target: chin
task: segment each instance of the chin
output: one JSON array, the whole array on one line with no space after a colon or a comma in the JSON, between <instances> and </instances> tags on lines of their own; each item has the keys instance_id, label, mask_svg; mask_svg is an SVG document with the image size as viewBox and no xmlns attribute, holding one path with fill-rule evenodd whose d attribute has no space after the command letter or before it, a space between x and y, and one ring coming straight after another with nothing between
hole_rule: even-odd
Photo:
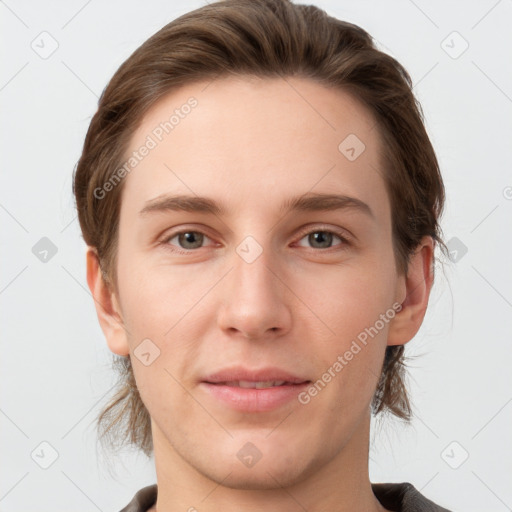
<instances>
[{"instance_id":1,"label":"chin","mask_svg":"<svg viewBox=\"0 0 512 512\"><path fill-rule=\"evenodd\" d=\"M277 468L272 465L271 467L261 466L257 471L255 467L251 469L237 468L226 479L225 475L219 479L209 475L212 479L217 481L227 488L242 490L282 490L282 488L292 486L299 483L307 477L295 468Z\"/></svg>"},{"instance_id":2,"label":"chin","mask_svg":"<svg viewBox=\"0 0 512 512\"><path fill-rule=\"evenodd\" d=\"M251 467L247 467L237 458L236 463L220 456L217 464L200 467L196 465L196 470L208 478L227 488L243 490L267 490L278 489L299 484L313 474L317 468L317 461L313 460L309 461L300 459L296 455L292 457L287 452L281 453L277 450L268 452Z\"/></svg>"}]
</instances>

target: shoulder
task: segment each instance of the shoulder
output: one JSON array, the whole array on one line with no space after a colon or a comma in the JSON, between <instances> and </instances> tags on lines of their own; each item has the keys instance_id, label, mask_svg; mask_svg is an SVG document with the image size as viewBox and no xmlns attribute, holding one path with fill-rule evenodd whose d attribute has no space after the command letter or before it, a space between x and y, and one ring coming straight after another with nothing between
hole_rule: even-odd
<instances>
[{"instance_id":1,"label":"shoulder","mask_svg":"<svg viewBox=\"0 0 512 512\"><path fill-rule=\"evenodd\" d=\"M438 505L430 500L422 494L409 482L404 482L400 483L371 483L373 492L383 506L395 512L450 512L449 510Z\"/></svg>"},{"instance_id":2,"label":"shoulder","mask_svg":"<svg viewBox=\"0 0 512 512\"><path fill-rule=\"evenodd\" d=\"M157 484L153 484L145 487L141 489L135 494L133 498L120 512L146 512L156 503L157 493Z\"/></svg>"}]
</instances>

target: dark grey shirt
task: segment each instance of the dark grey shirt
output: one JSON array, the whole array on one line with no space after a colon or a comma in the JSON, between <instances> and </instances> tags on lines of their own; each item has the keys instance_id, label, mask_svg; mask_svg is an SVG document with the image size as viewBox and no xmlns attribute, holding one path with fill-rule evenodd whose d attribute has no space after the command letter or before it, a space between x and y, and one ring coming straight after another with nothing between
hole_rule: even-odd
<instances>
[{"instance_id":1,"label":"dark grey shirt","mask_svg":"<svg viewBox=\"0 0 512 512\"><path fill-rule=\"evenodd\" d=\"M450 512L449 510L434 503L421 494L412 484L406 482L404 483L372 483L372 489L379 502L386 508L395 512ZM157 483L143 488L136 493L134 497L127 506L123 508L120 512L145 512L156 503L157 493Z\"/></svg>"}]
</instances>

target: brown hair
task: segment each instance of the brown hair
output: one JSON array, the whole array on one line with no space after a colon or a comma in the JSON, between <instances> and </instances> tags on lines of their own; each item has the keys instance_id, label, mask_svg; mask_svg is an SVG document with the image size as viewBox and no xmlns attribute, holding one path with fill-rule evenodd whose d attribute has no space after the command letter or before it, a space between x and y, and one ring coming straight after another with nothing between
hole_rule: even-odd
<instances>
[{"instance_id":1,"label":"brown hair","mask_svg":"<svg viewBox=\"0 0 512 512\"><path fill-rule=\"evenodd\" d=\"M385 143L383 147L384 177L392 208L393 247L398 271L406 274L410 256L426 234L447 253L438 222L444 206L444 188L435 153L424 126L421 106L414 96L410 75L394 58L378 50L371 36L359 26L333 18L324 11L312 5L296 5L287 0L224 0L194 10L172 21L143 43L118 69L103 92L87 133L82 154L75 169L73 186L81 229L86 244L96 248L103 276L110 289L117 291L116 261L119 213L124 180L100 200L94 192L112 178L124 161L130 138L151 106L166 94L186 84L231 74L270 77L300 76L348 92L370 109ZM109 438L112 445L122 446L126 440L150 455L153 450L149 415L138 393L129 357L114 356L114 362L119 368L119 390L97 418L100 439ZM385 410L408 422L412 415L405 382L404 345L387 347L380 377L372 402L374 415Z\"/></svg>"}]
</instances>

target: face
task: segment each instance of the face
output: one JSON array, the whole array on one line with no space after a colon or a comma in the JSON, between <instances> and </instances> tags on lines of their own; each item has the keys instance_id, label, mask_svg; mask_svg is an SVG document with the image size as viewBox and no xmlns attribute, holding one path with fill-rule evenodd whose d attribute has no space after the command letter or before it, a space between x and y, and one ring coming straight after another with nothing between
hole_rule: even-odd
<instances>
[{"instance_id":1,"label":"face","mask_svg":"<svg viewBox=\"0 0 512 512\"><path fill-rule=\"evenodd\" d=\"M151 416L155 449L212 479L233 487L263 488L278 481L283 485L294 483L337 459L343 448L351 445L366 421L395 317L395 306L405 299L405 281L397 272L392 246L391 209L384 182L379 134L371 114L348 94L301 78L276 79L228 78L186 86L168 95L149 111L131 141L129 153L155 144L124 178L118 248L118 307L126 330L110 337L111 350L130 355L140 395ZM245 389L256 381L286 381L269 389ZM175 112L172 129L163 125ZM189 201L170 200L177 196L189 196Z\"/></svg>"}]
</instances>

